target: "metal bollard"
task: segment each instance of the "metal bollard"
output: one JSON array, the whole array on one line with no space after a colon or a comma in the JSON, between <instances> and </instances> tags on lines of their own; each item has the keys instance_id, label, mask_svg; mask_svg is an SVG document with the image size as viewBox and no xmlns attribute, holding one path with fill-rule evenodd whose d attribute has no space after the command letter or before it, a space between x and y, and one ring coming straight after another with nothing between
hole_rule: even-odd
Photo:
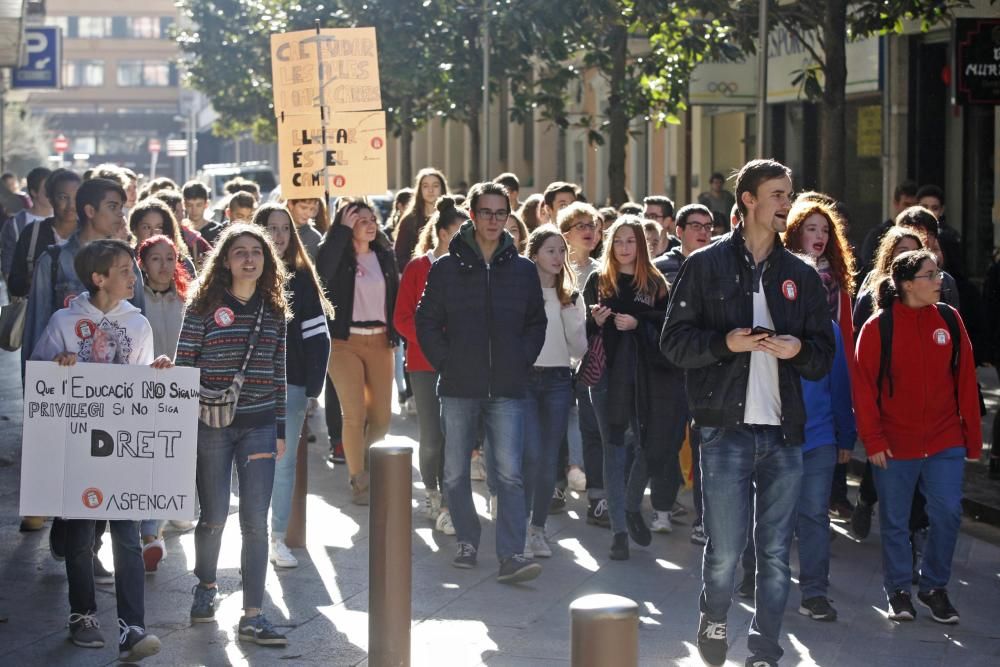
<instances>
[{"instance_id":1,"label":"metal bollard","mask_svg":"<svg viewBox=\"0 0 1000 667\"><path fill-rule=\"evenodd\" d=\"M288 546L292 548L306 547L306 512L308 481L308 441L309 433L308 429L304 424L300 437L296 458L295 478L292 495L292 499L285 541Z\"/></svg>"},{"instance_id":2,"label":"metal bollard","mask_svg":"<svg viewBox=\"0 0 1000 667\"><path fill-rule=\"evenodd\" d=\"M412 583L411 546L412 447L377 443L369 449L370 473L369 543L369 647L368 664L372 667L408 667L410 663L410 640Z\"/></svg>"},{"instance_id":3,"label":"metal bollard","mask_svg":"<svg viewBox=\"0 0 1000 667\"><path fill-rule=\"evenodd\" d=\"M638 604L631 599L609 594L594 594L578 598L570 604L571 626L571 667L638 667Z\"/></svg>"}]
</instances>

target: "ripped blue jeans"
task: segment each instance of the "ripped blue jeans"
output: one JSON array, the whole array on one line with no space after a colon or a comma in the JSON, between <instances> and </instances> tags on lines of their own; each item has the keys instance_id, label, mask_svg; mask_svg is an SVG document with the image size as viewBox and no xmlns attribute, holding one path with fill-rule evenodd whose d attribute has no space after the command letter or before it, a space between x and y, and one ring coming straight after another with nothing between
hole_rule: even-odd
<instances>
[{"instance_id":1,"label":"ripped blue jeans","mask_svg":"<svg viewBox=\"0 0 1000 667\"><path fill-rule=\"evenodd\" d=\"M276 428L274 424L248 428L233 427L211 428L199 423L197 462L197 488L201 506L201 514L195 533L195 574L202 584L215 584L223 531L229 512L232 466L236 464L239 488L239 517L242 536L241 563L244 609L261 609L268 559L268 531L267 520L275 470Z\"/></svg>"}]
</instances>

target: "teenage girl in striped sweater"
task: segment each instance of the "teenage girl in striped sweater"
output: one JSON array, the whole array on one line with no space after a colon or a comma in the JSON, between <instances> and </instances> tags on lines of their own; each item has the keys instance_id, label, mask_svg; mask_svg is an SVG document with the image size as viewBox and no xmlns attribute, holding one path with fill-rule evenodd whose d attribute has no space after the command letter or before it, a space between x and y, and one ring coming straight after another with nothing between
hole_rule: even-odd
<instances>
[{"instance_id":1,"label":"teenage girl in striped sweater","mask_svg":"<svg viewBox=\"0 0 1000 667\"><path fill-rule=\"evenodd\" d=\"M233 423L220 429L198 424L197 488L202 510L195 534L195 574L200 581L194 588L191 622L213 622L215 613L217 564L229 508L231 475L234 461L238 471L240 525L243 537L241 563L244 614L238 625L238 638L264 645L287 646L287 641L261 613L268 558L267 518L276 464L285 451L286 374L285 369L286 321L291 315L284 291L286 271L265 231L256 226L234 222L224 231L215 250L207 258L203 272L189 301L178 345L175 365L201 368L201 386L219 390L229 387L242 365L260 311L262 316L258 342L249 360Z\"/></svg>"},{"instance_id":2,"label":"teenage girl in striped sweater","mask_svg":"<svg viewBox=\"0 0 1000 667\"><path fill-rule=\"evenodd\" d=\"M293 316L287 327L287 404L285 426L286 454L276 465L271 504L271 535L270 560L278 568L297 568L298 562L285 543L285 539L295 478L297 450L303 424L309 405L316 403L323 389L330 349L330 340L326 317L333 317L333 308L320 288L314 269L286 207L277 203L266 203L256 210L252 223L266 229L277 254L282 260L288 273L288 290Z\"/></svg>"}]
</instances>

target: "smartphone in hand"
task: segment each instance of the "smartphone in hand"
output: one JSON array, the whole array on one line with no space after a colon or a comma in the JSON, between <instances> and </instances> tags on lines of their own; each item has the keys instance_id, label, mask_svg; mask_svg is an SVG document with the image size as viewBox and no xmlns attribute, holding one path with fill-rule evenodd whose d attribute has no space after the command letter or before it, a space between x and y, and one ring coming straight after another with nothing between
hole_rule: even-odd
<instances>
[{"instance_id":1,"label":"smartphone in hand","mask_svg":"<svg viewBox=\"0 0 1000 667\"><path fill-rule=\"evenodd\" d=\"M766 327L760 326L754 326L751 332L751 334L755 335L760 334L767 334L769 338L776 335L775 331Z\"/></svg>"}]
</instances>

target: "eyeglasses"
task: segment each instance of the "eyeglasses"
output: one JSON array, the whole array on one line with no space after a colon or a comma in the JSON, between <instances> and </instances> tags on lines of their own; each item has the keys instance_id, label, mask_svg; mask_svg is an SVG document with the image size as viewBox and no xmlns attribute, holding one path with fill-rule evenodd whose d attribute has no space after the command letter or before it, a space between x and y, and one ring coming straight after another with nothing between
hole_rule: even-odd
<instances>
[{"instance_id":1,"label":"eyeglasses","mask_svg":"<svg viewBox=\"0 0 1000 667\"><path fill-rule=\"evenodd\" d=\"M944 272L939 270L927 274L915 275L914 278L915 279L943 280Z\"/></svg>"},{"instance_id":2,"label":"eyeglasses","mask_svg":"<svg viewBox=\"0 0 1000 667\"><path fill-rule=\"evenodd\" d=\"M583 232L586 231L594 231L597 229L597 225L592 222L578 222L572 226L572 229Z\"/></svg>"},{"instance_id":3,"label":"eyeglasses","mask_svg":"<svg viewBox=\"0 0 1000 667\"><path fill-rule=\"evenodd\" d=\"M665 216L657 213L644 213L643 217L654 220L661 221L665 218Z\"/></svg>"},{"instance_id":4,"label":"eyeglasses","mask_svg":"<svg viewBox=\"0 0 1000 667\"><path fill-rule=\"evenodd\" d=\"M510 214L509 210L498 210L494 211L489 209L480 209L476 211L478 219L487 220L494 220L503 223L507 220Z\"/></svg>"},{"instance_id":5,"label":"eyeglasses","mask_svg":"<svg viewBox=\"0 0 1000 667\"><path fill-rule=\"evenodd\" d=\"M710 233L712 232L714 225L713 223L706 223L688 222L683 228L690 228L696 231L702 231Z\"/></svg>"}]
</instances>

